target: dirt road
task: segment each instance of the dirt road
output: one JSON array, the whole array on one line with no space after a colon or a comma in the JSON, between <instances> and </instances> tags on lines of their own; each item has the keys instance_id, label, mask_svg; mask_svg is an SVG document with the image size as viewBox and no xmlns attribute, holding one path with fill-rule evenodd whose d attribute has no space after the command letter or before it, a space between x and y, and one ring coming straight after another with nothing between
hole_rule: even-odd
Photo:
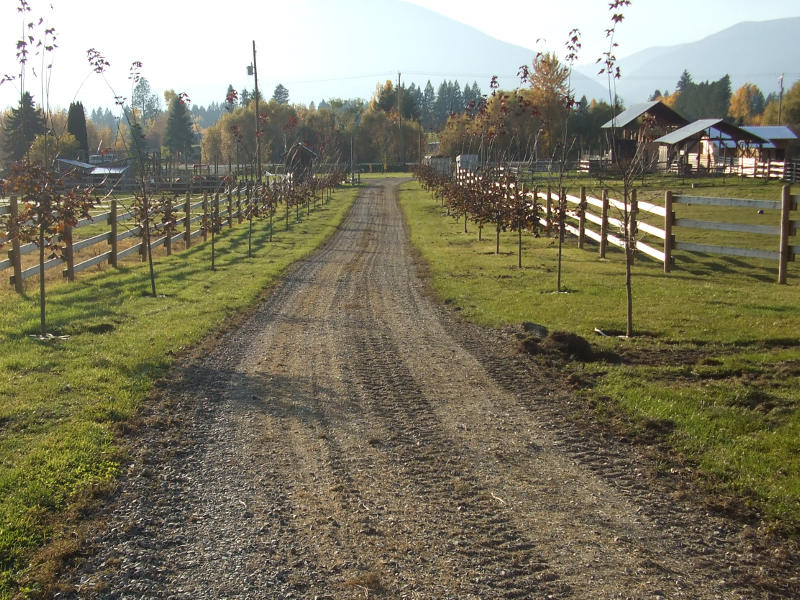
<instances>
[{"instance_id":1,"label":"dirt road","mask_svg":"<svg viewBox=\"0 0 800 600\"><path fill-rule=\"evenodd\" d=\"M396 180L367 187L336 236L318 254L302 263L242 326L222 336L211 351L184 364L164 386L132 451L132 462L95 535L64 580L60 598L318 598L496 599L501 598L790 598L798 588L781 557L766 559L758 530L705 512L670 484L660 482L637 450L570 421L570 397L530 360L515 353L504 336L455 322L427 298L415 272L396 198Z\"/></svg>"}]
</instances>

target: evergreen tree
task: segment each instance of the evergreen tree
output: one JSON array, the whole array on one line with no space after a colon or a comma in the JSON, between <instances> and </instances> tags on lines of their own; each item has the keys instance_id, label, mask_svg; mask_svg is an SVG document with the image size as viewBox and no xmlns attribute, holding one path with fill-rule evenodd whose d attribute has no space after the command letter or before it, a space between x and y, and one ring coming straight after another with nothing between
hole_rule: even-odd
<instances>
[{"instance_id":1,"label":"evergreen tree","mask_svg":"<svg viewBox=\"0 0 800 600\"><path fill-rule=\"evenodd\" d=\"M682 92L690 86L693 85L693 81L688 71L689 70L684 70L679 80L676 85L676 89L678 92Z\"/></svg>"},{"instance_id":2,"label":"evergreen tree","mask_svg":"<svg viewBox=\"0 0 800 600\"><path fill-rule=\"evenodd\" d=\"M157 117L161 112L161 105L159 95L152 93L151 87L147 79L143 77L139 79L133 90L131 101L132 107L139 111L139 115L143 126L148 127Z\"/></svg>"},{"instance_id":3,"label":"evergreen tree","mask_svg":"<svg viewBox=\"0 0 800 600\"><path fill-rule=\"evenodd\" d=\"M410 87L403 92L403 107L404 117L419 121L422 117L423 93L421 88L412 83Z\"/></svg>"},{"instance_id":4,"label":"evergreen tree","mask_svg":"<svg viewBox=\"0 0 800 600\"><path fill-rule=\"evenodd\" d=\"M44 132L46 128L44 119L40 111L36 109L32 96L27 91L21 96L19 107L11 110L4 123L5 133L5 145L4 150L7 158L11 161L21 160L28 152L36 136Z\"/></svg>"},{"instance_id":5,"label":"evergreen tree","mask_svg":"<svg viewBox=\"0 0 800 600\"><path fill-rule=\"evenodd\" d=\"M133 121L130 127L130 135L129 144L130 156L137 174L141 175L146 164L146 144L144 132L139 121Z\"/></svg>"},{"instance_id":6,"label":"evergreen tree","mask_svg":"<svg viewBox=\"0 0 800 600\"><path fill-rule=\"evenodd\" d=\"M73 135L78 143L81 156L81 160L88 160L89 151L88 144L88 136L86 124L86 120L84 108L81 102L74 102L69 105L67 120L67 131Z\"/></svg>"},{"instance_id":7,"label":"evergreen tree","mask_svg":"<svg viewBox=\"0 0 800 600\"><path fill-rule=\"evenodd\" d=\"M421 115L424 128L429 131L433 129L434 109L436 98L435 91L429 79L423 91L421 107Z\"/></svg>"},{"instance_id":8,"label":"evergreen tree","mask_svg":"<svg viewBox=\"0 0 800 600\"><path fill-rule=\"evenodd\" d=\"M176 96L171 100L163 143L174 155L190 151L193 140L192 121L184 100L180 96Z\"/></svg>"},{"instance_id":9,"label":"evergreen tree","mask_svg":"<svg viewBox=\"0 0 800 600\"><path fill-rule=\"evenodd\" d=\"M442 129L450 114L450 93L449 82L443 81L438 88L436 98L434 105L432 124L432 129L438 130Z\"/></svg>"},{"instance_id":10,"label":"evergreen tree","mask_svg":"<svg viewBox=\"0 0 800 600\"><path fill-rule=\"evenodd\" d=\"M465 106L464 97L457 79L452 85L450 111L450 113L458 114L464 112Z\"/></svg>"},{"instance_id":11,"label":"evergreen tree","mask_svg":"<svg viewBox=\"0 0 800 600\"><path fill-rule=\"evenodd\" d=\"M289 90L280 83L275 87L272 99L276 101L277 103L285 105L289 103Z\"/></svg>"}]
</instances>

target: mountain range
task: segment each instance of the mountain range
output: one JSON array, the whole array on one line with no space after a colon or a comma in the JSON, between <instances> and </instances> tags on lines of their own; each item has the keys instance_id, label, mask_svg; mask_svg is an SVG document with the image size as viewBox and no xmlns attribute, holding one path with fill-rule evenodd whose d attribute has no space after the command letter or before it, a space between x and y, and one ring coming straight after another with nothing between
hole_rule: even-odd
<instances>
[{"instance_id":1,"label":"mountain range","mask_svg":"<svg viewBox=\"0 0 800 600\"><path fill-rule=\"evenodd\" d=\"M653 47L620 59L622 75L616 88L626 105L644 101L656 90L672 92L683 71L687 70L695 82L717 80L726 74L730 75L733 92L744 83L756 83L765 95L779 91L779 76L785 75L784 84L786 90L800 79L800 17L758 22L743 22L694 42L665 47ZM600 84L605 82L595 77L596 67L586 65L577 69Z\"/></svg>"},{"instance_id":2,"label":"mountain range","mask_svg":"<svg viewBox=\"0 0 800 600\"><path fill-rule=\"evenodd\" d=\"M429 78L436 88L443 79L458 80L462 86L475 80L486 94L492 77L497 74L501 87L512 88L519 85L516 73L521 65L531 65L536 51L496 39L478 30L414 4L397 0L351 0L357 9L347 14L348 26L355 34L349 44L328 44L317 54L319 62L314 65L292 65L289 56L284 61L290 71L307 73L306 82L287 82L295 100L308 102L313 89L320 87L315 80L325 72L327 97L369 97L380 79L396 79L397 71L402 71L403 82L424 86ZM729 73L733 91L747 82L757 84L766 95L779 89L778 76L785 74L784 84L787 89L800 78L800 17L758 22L743 22L691 43L650 48L619 59L623 77L617 82L617 91L626 105L647 100L654 90L673 91L683 71L688 70L694 81L715 80ZM597 64L576 66L572 83L577 96L609 101L607 79L597 75ZM305 40L326 40L325 29L341 21L341 11L333 4L319 0L308 0L317 18L305 21ZM356 73L369 73L365 80ZM390 22L385 21L387 13L392 15Z\"/></svg>"}]
</instances>

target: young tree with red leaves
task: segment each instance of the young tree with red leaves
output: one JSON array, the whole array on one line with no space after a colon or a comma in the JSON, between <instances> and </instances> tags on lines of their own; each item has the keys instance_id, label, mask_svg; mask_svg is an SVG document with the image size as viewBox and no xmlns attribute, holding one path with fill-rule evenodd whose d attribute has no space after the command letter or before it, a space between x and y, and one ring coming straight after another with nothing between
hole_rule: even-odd
<instances>
[{"instance_id":1,"label":"young tree with red leaves","mask_svg":"<svg viewBox=\"0 0 800 600\"><path fill-rule=\"evenodd\" d=\"M21 204L15 222L11 224L11 215L4 215L3 239L10 239L14 234L23 243L33 242L39 247L39 279L40 335L44 338L46 334L45 268L46 252L49 258L63 258L70 245L63 234L77 224L78 220L91 217L89 211L99 200L90 188L75 187L65 191L63 180L46 168L22 160L12 166L10 176L3 181L2 194L7 197L15 196Z\"/></svg>"}]
</instances>

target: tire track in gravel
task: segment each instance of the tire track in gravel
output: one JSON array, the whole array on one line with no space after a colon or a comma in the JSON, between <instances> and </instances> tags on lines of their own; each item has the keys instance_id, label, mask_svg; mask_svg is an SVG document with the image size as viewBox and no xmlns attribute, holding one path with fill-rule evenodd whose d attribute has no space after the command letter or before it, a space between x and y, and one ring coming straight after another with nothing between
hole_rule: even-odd
<instances>
[{"instance_id":1,"label":"tire track in gravel","mask_svg":"<svg viewBox=\"0 0 800 600\"><path fill-rule=\"evenodd\" d=\"M705 523L703 514L688 507L672 512L646 494L649 482L623 449L582 442L580 433L553 406L562 401L551 382L525 362L516 366L528 379L509 378L507 365L524 359L492 349L497 340L479 329L452 321L426 298L414 270L396 198L396 181L366 188L335 236L317 254L300 264L242 326L223 335L212 351L178 368L145 418L150 425L134 442L131 465L114 499L101 516L104 524L65 576L60 598L396 598L421 599L538 598L745 598L782 596L749 586L732 566L739 564L721 520Z\"/></svg>"}]
</instances>

